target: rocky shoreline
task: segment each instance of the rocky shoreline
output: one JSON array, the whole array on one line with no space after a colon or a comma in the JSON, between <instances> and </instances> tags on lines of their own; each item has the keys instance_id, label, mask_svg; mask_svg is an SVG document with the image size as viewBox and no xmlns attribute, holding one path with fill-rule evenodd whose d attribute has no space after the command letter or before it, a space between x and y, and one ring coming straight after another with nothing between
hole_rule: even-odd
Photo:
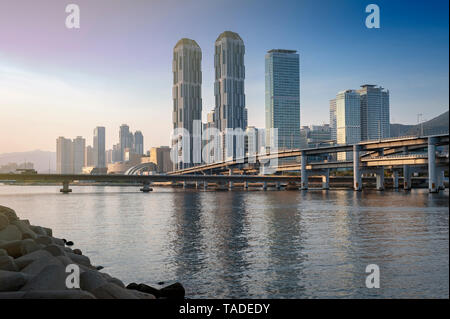
<instances>
[{"instance_id":1,"label":"rocky shoreline","mask_svg":"<svg viewBox=\"0 0 450 319\"><path fill-rule=\"evenodd\" d=\"M54 237L52 229L33 225L27 220L20 220L13 209L0 205L0 299L183 299L185 295L185 290L179 282L161 289L157 289L144 284L131 283L126 286L122 281L102 271L103 267L92 265L89 257L83 255L81 250L71 248L74 244L73 242Z\"/></svg>"}]
</instances>

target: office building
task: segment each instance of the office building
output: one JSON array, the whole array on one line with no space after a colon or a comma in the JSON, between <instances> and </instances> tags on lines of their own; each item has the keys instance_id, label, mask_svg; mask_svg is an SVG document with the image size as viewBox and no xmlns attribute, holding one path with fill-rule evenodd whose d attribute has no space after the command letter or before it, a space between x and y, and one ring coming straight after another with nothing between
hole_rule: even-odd
<instances>
[{"instance_id":1,"label":"office building","mask_svg":"<svg viewBox=\"0 0 450 319\"><path fill-rule=\"evenodd\" d=\"M159 147L152 147L150 150L150 157L149 161L155 164L156 164L156 171L159 173L166 173L172 171L173 164L170 158L170 154L171 148L168 146L163 146Z\"/></svg>"},{"instance_id":2,"label":"office building","mask_svg":"<svg viewBox=\"0 0 450 319\"><path fill-rule=\"evenodd\" d=\"M93 157L93 147L89 145L87 145L85 151L85 155L84 166L87 167L92 167L94 162Z\"/></svg>"},{"instance_id":3,"label":"office building","mask_svg":"<svg viewBox=\"0 0 450 319\"><path fill-rule=\"evenodd\" d=\"M337 144L355 144L361 141L361 113L360 94L354 90L346 90L338 93L336 97L336 115L337 137ZM352 159L352 152L338 153L338 160L348 160Z\"/></svg>"},{"instance_id":4,"label":"office building","mask_svg":"<svg viewBox=\"0 0 450 319\"><path fill-rule=\"evenodd\" d=\"M265 57L265 110L266 132L266 145L273 147L277 145L279 150L300 148L300 85L299 62L299 56L295 50L285 50L275 49L268 51ZM277 136L276 141L273 129L277 129Z\"/></svg>"},{"instance_id":5,"label":"office building","mask_svg":"<svg viewBox=\"0 0 450 319\"><path fill-rule=\"evenodd\" d=\"M370 140L386 138L390 137L390 116L389 95L389 91L374 85L365 84L361 86L361 89L357 91L360 95L361 111L361 140Z\"/></svg>"}]
</instances>

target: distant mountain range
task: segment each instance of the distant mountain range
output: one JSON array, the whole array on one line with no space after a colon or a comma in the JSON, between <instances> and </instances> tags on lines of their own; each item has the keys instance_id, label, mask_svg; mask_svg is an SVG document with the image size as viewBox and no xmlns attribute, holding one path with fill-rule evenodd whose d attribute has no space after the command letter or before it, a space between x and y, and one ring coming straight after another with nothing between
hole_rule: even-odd
<instances>
[{"instance_id":1,"label":"distant mountain range","mask_svg":"<svg viewBox=\"0 0 450 319\"><path fill-rule=\"evenodd\" d=\"M394 137L403 136L418 135L422 135L422 128L423 130L423 135L429 135L440 134L449 132L449 111L448 111L428 121L424 122L420 124L413 125L393 124L390 125L391 136Z\"/></svg>"},{"instance_id":2,"label":"distant mountain range","mask_svg":"<svg viewBox=\"0 0 450 319\"><path fill-rule=\"evenodd\" d=\"M30 162L34 164L34 169L41 173L48 173L50 168L50 172L53 173L56 171L56 153L48 151L34 150L36 151L22 152L8 153L0 154L0 166L5 165L9 163L16 163L18 164L26 162Z\"/></svg>"}]
</instances>

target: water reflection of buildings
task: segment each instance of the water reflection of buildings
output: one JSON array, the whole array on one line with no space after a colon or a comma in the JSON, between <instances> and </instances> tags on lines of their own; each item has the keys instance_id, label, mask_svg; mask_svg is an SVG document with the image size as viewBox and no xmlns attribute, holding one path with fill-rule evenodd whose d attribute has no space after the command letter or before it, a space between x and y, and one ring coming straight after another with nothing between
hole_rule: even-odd
<instances>
[{"instance_id":1,"label":"water reflection of buildings","mask_svg":"<svg viewBox=\"0 0 450 319\"><path fill-rule=\"evenodd\" d=\"M207 263L203 241L203 235L205 228L203 219L203 215L201 199L202 193L194 191L192 192L173 192L173 205L174 209L173 220L173 229L175 229L175 235L171 244L175 258L174 262L176 277L181 281L194 282L201 279L201 271L205 268ZM198 291L191 291L191 294L198 295L205 293ZM191 290L197 287L186 287Z\"/></svg>"},{"instance_id":2,"label":"water reflection of buildings","mask_svg":"<svg viewBox=\"0 0 450 319\"><path fill-rule=\"evenodd\" d=\"M265 194L263 206L264 211L260 213L265 215L266 223L266 236L264 239L267 245L267 267L264 271L266 280L265 287L267 296L288 297L294 295L298 298L301 298L305 289L303 277L304 263L307 259L307 255L304 251L304 240L305 232L302 219L301 208L297 197L292 196L289 192L280 192L271 194Z\"/></svg>"},{"instance_id":3,"label":"water reflection of buildings","mask_svg":"<svg viewBox=\"0 0 450 319\"><path fill-rule=\"evenodd\" d=\"M245 282L247 274L249 270L249 264L246 259L249 246L248 240L250 224L247 215L245 200L245 193L241 192L229 192L220 194L216 201L211 221L214 228L213 235L214 233L213 242L211 246L216 261L219 266L219 272L216 277L220 280L216 289L220 295L232 298L236 298L240 296L248 296L248 288Z\"/></svg>"}]
</instances>

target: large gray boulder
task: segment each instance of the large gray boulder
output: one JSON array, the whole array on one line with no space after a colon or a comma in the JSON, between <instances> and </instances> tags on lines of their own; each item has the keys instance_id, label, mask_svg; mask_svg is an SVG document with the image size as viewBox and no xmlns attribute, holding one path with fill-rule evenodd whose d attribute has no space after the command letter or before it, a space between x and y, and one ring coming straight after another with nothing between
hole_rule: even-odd
<instances>
[{"instance_id":1,"label":"large gray boulder","mask_svg":"<svg viewBox=\"0 0 450 319\"><path fill-rule=\"evenodd\" d=\"M11 224L7 226L2 230L0 230L0 240L6 241L21 240L22 238L22 234L18 228L16 227L18 226L12 225Z\"/></svg>"},{"instance_id":2,"label":"large gray boulder","mask_svg":"<svg viewBox=\"0 0 450 319\"><path fill-rule=\"evenodd\" d=\"M6 291L14 291L18 290L26 284L26 283L31 277L19 272L12 271L8 271L0 270L0 290L1 292Z\"/></svg>"}]
</instances>

